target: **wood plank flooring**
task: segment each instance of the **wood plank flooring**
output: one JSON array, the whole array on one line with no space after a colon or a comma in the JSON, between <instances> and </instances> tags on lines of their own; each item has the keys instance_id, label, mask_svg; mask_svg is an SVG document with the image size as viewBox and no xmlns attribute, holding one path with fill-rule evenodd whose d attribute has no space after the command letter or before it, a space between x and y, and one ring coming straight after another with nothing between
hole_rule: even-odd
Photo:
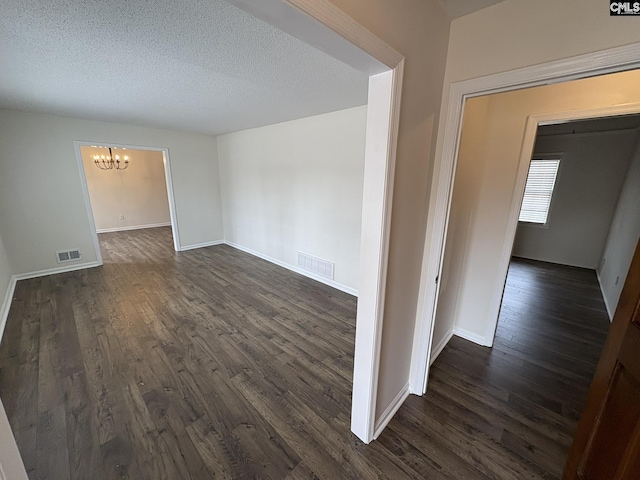
<instances>
[{"instance_id":1,"label":"wood plank flooring","mask_svg":"<svg viewBox=\"0 0 640 480\"><path fill-rule=\"evenodd\" d=\"M356 302L355 298L224 245L180 253L173 252L170 228L161 228L99 235L105 263L103 267L18 282L0 351L0 393L31 479L291 479L554 478L558 477L608 327L593 272L519 261L512 265L495 349L489 350L454 337L433 366L430 392L423 398L411 397L377 441L365 446L349 432Z\"/></svg>"},{"instance_id":2,"label":"wood plank flooring","mask_svg":"<svg viewBox=\"0 0 640 480\"><path fill-rule=\"evenodd\" d=\"M395 446L399 457L408 463L432 466L433 473L424 478L560 478L566 458L608 330L609 322L594 271L514 258L510 266L494 347L481 347L454 336L432 367L428 394L423 397L410 396L379 440L389 450ZM476 471L459 469L458 459L474 467Z\"/></svg>"}]
</instances>

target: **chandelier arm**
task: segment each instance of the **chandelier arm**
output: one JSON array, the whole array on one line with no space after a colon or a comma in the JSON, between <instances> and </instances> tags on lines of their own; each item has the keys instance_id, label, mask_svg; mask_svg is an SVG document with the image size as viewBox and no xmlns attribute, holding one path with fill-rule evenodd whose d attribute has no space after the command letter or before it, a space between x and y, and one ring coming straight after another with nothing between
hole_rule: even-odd
<instances>
[{"instance_id":1,"label":"chandelier arm","mask_svg":"<svg viewBox=\"0 0 640 480\"><path fill-rule=\"evenodd\" d=\"M129 165L129 161L126 155L124 161L120 163L120 159L113 156L112 149L111 147L108 147L109 152L109 156L105 159L103 154L101 158L97 156L99 155L94 156L94 165L102 170L123 170L127 169Z\"/></svg>"}]
</instances>

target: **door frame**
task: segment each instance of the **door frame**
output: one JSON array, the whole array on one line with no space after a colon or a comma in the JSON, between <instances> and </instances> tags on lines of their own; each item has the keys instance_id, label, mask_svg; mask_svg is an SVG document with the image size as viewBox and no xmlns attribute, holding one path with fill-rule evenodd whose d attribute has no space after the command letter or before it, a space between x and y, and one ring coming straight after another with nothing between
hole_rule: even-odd
<instances>
[{"instance_id":1,"label":"door frame","mask_svg":"<svg viewBox=\"0 0 640 480\"><path fill-rule=\"evenodd\" d=\"M447 107L440 120L444 130L438 142L442 154L436 153L432 182L424 253L410 377L411 393L422 395L427 391L429 366L433 361L431 351L439 287L438 280L442 272L442 267L459 146L464 108L467 99L479 96L568 81L640 68L640 43L628 45L492 75L451 83L448 99L442 101Z\"/></svg>"},{"instance_id":2,"label":"door frame","mask_svg":"<svg viewBox=\"0 0 640 480\"><path fill-rule=\"evenodd\" d=\"M501 305L518 224L518 220L527 179L530 162L533 156L534 149L538 126L549 125L579 120L585 120L615 116L636 114L640 113L640 103L631 103L622 105L601 108L555 112L544 114L530 115L527 119L524 138L512 196L506 232L500 255L500 263L497 269L499 275L493 290L488 316L494 320L487 330L485 337L485 343L492 347L496 333Z\"/></svg>"},{"instance_id":3,"label":"door frame","mask_svg":"<svg viewBox=\"0 0 640 480\"><path fill-rule=\"evenodd\" d=\"M157 147L112 143L96 141L91 142L87 141L74 141L74 149L76 153L76 158L80 175L81 185L91 231L92 239L96 253L98 266L103 264L103 263L93 211L91 204L84 166L82 158L81 147L98 145L106 147L153 151L162 153L170 215L174 247L175 251L181 251L181 245L179 236L178 221L176 212L175 201L169 154L169 149L165 147Z\"/></svg>"}]
</instances>

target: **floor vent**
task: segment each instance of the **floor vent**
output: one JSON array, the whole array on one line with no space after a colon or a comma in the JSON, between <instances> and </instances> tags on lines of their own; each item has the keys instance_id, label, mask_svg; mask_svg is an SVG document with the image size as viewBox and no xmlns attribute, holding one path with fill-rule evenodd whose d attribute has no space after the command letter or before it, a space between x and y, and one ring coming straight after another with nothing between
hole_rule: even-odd
<instances>
[{"instance_id":1,"label":"floor vent","mask_svg":"<svg viewBox=\"0 0 640 480\"><path fill-rule=\"evenodd\" d=\"M57 262L62 263L69 262L82 259L81 253L77 248L72 250L60 251L56 252Z\"/></svg>"},{"instance_id":2,"label":"floor vent","mask_svg":"<svg viewBox=\"0 0 640 480\"><path fill-rule=\"evenodd\" d=\"M330 279L334 280L334 274L335 264L331 262L299 252L298 253L298 265L302 268L309 271Z\"/></svg>"}]
</instances>

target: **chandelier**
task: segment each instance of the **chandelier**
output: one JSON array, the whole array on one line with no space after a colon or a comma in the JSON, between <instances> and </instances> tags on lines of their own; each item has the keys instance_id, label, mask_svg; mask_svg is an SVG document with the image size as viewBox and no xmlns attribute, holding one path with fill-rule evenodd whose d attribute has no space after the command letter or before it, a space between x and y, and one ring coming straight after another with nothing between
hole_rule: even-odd
<instances>
[{"instance_id":1,"label":"chandelier","mask_svg":"<svg viewBox=\"0 0 640 480\"><path fill-rule=\"evenodd\" d=\"M125 170L129 165L129 157L126 155L123 156L123 161L120 160L120 155L117 154L113 155L111 147L108 148L109 151L108 155L94 155L93 159L95 166L103 170Z\"/></svg>"}]
</instances>

